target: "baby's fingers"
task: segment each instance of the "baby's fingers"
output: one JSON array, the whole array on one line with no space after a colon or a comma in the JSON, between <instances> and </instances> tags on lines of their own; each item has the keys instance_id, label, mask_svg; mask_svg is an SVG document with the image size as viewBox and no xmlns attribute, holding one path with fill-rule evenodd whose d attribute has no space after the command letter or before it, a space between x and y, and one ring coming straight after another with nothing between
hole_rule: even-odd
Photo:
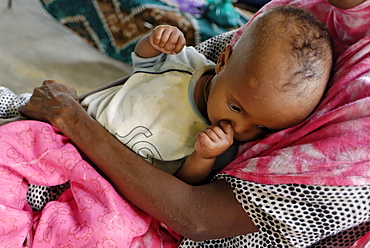
<instances>
[{"instance_id":1,"label":"baby's fingers","mask_svg":"<svg viewBox=\"0 0 370 248\"><path fill-rule=\"evenodd\" d=\"M224 152L232 143L226 138L226 134L224 133L223 132L221 128L216 126L213 126L208 128L197 134L196 139L197 137L197 142L195 146L195 150L199 153L201 157L206 158L212 158L217 156ZM218 136L220 135L224 137L222 137Z\"/></svg>"},{"instance_id":2,"label":"baby's fingers","mask_svg":"<svg viewBox=\"0 0 370 248\"><path fill-rule=\"evenodd\" d=\"M220 136L221 132L214 127L209 127L202 131L202 133L207 137L208 137L209 140L214 142L220 139ZM218 129L220 129L219 127Z\"/></svg>"},{"instance_id":3,"label":"baby's fingers","mask_svg":"<svg viewBox=\"0 0 370 248\"><path fill-rule=\"evenodd\" d=\"M175 45L173 48L172 52L173 54L177 54L180 53L185 46L186 45L186 41L184 36L181 32L181 35L179 35Z\"/></svg>"},{"instance_id":4,"label":"baby's fingers","mask_svg":"<svg viewBox=\"0 0 370 248\"><path fill-rule=\"evenodd\" d=\"M225 121L221 121L220 124L221 127L223 131L229 138L233 138L234 136L234 131L231 124L229 122Z\"/></svg>"},{"instance_id":5,"label":"baby's fingers","mask_svg":"<svg viewBox=\"0 0 370 248\"><path fill-rule=\"evenodd\" d=\"M165 25L161 25L163 26L158 26L153 32L151 37L152 41L152 44L158 48L158 50L159 50L165 53L174 54L178 53L182 50L185 45L186 42L183 34L177 27Z\"/></svg>"},{"instance_id":6,"label":"baby's fingers","mask_svg":"<svg viewBox=\"0 0 370 248\"><path fill-rule=\"evenodd\" d=\"M200 132L196 134L196 138L200 145L203 149L207 149L211 146L213 142L212 139L211 140L209 136L205 131L201 131L203 132Z\"/></svg>"},{"instance_id":7,"label":"baby's fingers","mask_svg":"<svg viewBox=\"0 0 370 248\"><path fill-rule=\"evenodd\" d=\"M225 133L221 127L217 126L210 126L201 132L197 134L197 139L202 143L208 142L214 146L226 146L231 145L233 140Z\"/></svg>"}]
</instances>

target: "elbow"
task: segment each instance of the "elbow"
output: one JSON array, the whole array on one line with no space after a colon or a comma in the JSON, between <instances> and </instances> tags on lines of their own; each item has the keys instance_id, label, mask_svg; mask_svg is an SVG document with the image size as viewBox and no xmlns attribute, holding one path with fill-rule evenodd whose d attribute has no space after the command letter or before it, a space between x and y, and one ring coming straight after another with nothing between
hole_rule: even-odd
<instances>
[{"instance_id":1,"label":"elbow","mask_svg":"<svg viewBox=\"0 0 370 248\"><path fill-rule=\"evenodd\" d=\"M193 219L195 221L189 221L187 225L179 225L177 231L175 227L172 229L184 237L194 241L201 241L208 240L225 238L234 237L247 234L249 233L258 232L259 230L250 219L241 218L235 219L230 219L227 221L219 221L218 222L219 218L212 218L212 222L202 220L202 217Z\"/></svg>"},{"instance_id":2,"label":"elbow","mask_svg":"<svg viewBox=\"0 0 370 248\"><path fill-rule=\"evenodd\" d=\"M201 241L217 239L234 237L247 234L249 233L258 232L259 230L258 228L254 226L250 227L246 230L240 231L234 232L236 233L230 232L230 228L226 227L216 228L217 227L207 228L203 227L205 226L198 225L193 228L187 228L185 231L184 229L179 232L178 233L184 237L194 241Z\"/></svg>"},{"instance_id":3,"label":"elbow","mask_svg":"<svg viewBox=\"0 0 370 248\"><path fill-rule=\"evenodd\" d=\"M211 237L213 232L202 225L198 223L197 224L193 225L190 227L182 227L180 231L179 229L179 234L186 238L187 238L194 241L202 241L211 239L215 239L217 237Z\"/></svg>"},{"instance_id":4,"label":"elbow","mask_svg":"<svg viewBox=\"0 0 370 248\"><path fill-rule=\"evenodd\" d=\"M192 222L185 225L180 225L180 226L177 231L174 228L173 230L180 234L182 236L191 240L196 241L201 241L215 239L226 238L232 236L227 229L228 228L216 228L220 226L218 225L213 225L209 223L205 223L201 221L203 220L198 219L198 221Z\"/></svg>"}]
</instances>

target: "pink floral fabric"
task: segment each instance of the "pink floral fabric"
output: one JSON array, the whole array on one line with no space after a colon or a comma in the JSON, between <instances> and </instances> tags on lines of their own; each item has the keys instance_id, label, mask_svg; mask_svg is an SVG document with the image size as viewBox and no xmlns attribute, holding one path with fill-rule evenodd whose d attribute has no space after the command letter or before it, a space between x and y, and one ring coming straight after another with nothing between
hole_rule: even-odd
<instances>
[{"instance_id":1,"label":"pink floral fabric","mask_svg":"<svg viewBox=\"0 0 370 248\"><path fill-rule=\"evenodd\" d=\"M99 248L106 247L178 247L180 236L168 229L158 221L136 208L116 193L113 187L86 162L81 157L77 149L71 144L69 140L50 125L42 122L32 121L22 121L8 124L0 128L0 188L0 247L38 247L58 247L62 248L85 247ZM48 203L42 212L32 212L25 199L28 183L51 186L65 183L70 182L71 187L63 193L59 199Z\"/></svg>"},{"instance_id":2,"label":"pink floral fabric","mask_svg":"<svg viewBox=\"0 0 370 248\"><path fill-rule=\"evenodd\" d=\"M325 0L300 1L276 0L265 6L256 16L272 7L283 4L289 4L311 10L326 24L334 41L335 60L334 74L330 82L330 87L326 94L324 99L312 115L304 122L294 127L272 134L266 138L258 141L242 145L237 157L223 172L242 179L263 184L283 184L292 183L316 185L370 185L370 51L370 4L369 0L352 9L345 10L334 7ZM243 27L235 36L232 45L237 40Z\"/></svg>"}]
</instances>

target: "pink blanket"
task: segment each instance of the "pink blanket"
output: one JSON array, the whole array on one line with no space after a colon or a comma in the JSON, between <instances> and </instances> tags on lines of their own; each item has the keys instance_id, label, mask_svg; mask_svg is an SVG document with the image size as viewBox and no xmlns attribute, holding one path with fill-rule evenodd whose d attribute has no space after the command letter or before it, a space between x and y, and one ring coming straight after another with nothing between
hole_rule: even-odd
<instances>
[{"instance_id":1,"label":"pink blanket","mask_svg":"<svg viewBox=\"0 0 370 248\"><path fill-rule=\"evenodd\" d=\"M347 10L338 9L332 6L325 0L301 1L277 0L266 6L262 11L280 4L292 4L312 10L327 26L334 41L334 46L336 61L330 87L323 101L310 118L300 125L275 133L264 139L256 142L246 144L242 146L236 160L225 168L224 172L239 178L249 181L266 184L283 184L290 183L328 185L370 185L370 51L370 1L367 1L355 8ZM236 41L240 33L239 30L232 43Z\"/></svg>"},{"instance_id":2,"label":"pink blanket","mask_svg":"<svg viewBox=\"0 0 370 248\"><path fill-rule=\"evenodd\" d=\"M164 225L133 206L118 195L110 184L102 177L86 162L82 159L77 150L66 137L62 135L54 128L48 124L34 121L23 121L8 124L0 128L0 188L0 247L38 247L61 247L65 248L82 247L154 247L177 247L180 236L167 229ZM49 202L42 212L33 213L26 202L27 183L51 186L61 184L69 181L71 186L57 201Z\"/></svg>"}]
</instances>

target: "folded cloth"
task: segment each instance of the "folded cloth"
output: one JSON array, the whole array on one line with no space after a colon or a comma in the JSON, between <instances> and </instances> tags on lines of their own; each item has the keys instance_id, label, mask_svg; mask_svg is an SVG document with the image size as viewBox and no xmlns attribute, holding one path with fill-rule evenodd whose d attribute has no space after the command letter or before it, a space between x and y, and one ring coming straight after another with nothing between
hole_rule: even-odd
<instances>
[{"instance_id":1,"label":"folded cloth","mask_svg":"<svg viewBox=\"0 0 370 248\"><path fill-rule=\"evenodd\" d=\"M85 161L81 157L78 151L67 138L49 124L31 120L9 123L0 128L0 173L1 183L0 200L0 212L2 217L0 221L0 247L21 247L25 244L29 247L114 247L177 247L180 236L168 229L157 220L141 211L128 202L117 193L112 186ZM53 186L69 182L71 186L55 201L49 202L42 212L32 212L25 199L28 182L37 185Z\"/></svg>"},{"instance_id":2,"label":"folded cloth","mask_svg":"<svg viewBox=\"0 0 370 248\"><path fill-rule=\"evenodd\" d=\"M15 117L19 115L18 108L22 105L26 104L31 96L31 94L27 93L26 93L19 95L14 94L10 89L4 87L0 87L0 118L10 118Z\"/></svg>"}]
</instances>

